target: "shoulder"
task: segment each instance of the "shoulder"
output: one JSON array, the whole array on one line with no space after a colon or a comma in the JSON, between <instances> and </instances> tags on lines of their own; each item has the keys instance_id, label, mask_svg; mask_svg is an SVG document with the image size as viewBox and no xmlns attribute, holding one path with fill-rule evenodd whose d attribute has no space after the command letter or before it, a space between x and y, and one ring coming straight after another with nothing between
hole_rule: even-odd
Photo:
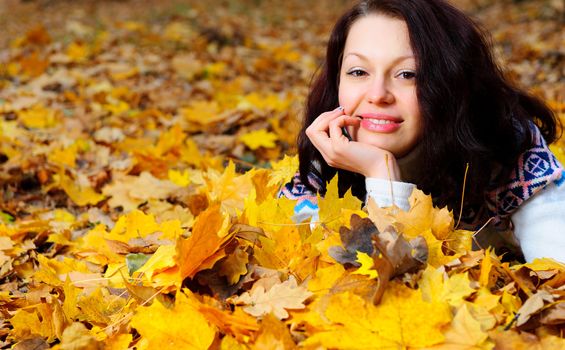
<instances>
[{"instance_id":1,"label":"shoulder","mask_svg":"<svg viewBox=\"0 0 565 350\"><path fill-rule=\"evenodd\" d=\"M521 153L507 180L502 184L488 194L488 201L489 207L495 216L502 217L507 217L517 210L524 203L531 198L538 195L544 189L553 184L555 188L564 187L565 177L565 170L551 151L537 127L532 125L533 146ZM553 193L555 189L548 192Z\"/></svg>"}]
</instances>

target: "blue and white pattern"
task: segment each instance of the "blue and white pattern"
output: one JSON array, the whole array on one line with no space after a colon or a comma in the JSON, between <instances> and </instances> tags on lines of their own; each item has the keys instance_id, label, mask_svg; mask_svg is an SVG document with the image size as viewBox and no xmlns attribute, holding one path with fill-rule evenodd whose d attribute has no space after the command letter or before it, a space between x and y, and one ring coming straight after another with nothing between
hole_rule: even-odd
<instances>
[{"instance_id":1,"label":"blue and white pattern","mask_svg":"<svg viewBox=\"0 0 565 350\"><path fill-rule=\"evenodd\" d=\"M526 200L552 183L560 186L565 180L565 171L562 165L558 161L547 145L539 129L533 124L532 130L535 145L520 155L517 163L511 174L508 183L489 193L488 207L491 215L500 219L509 217Z\"/></svg>"}]
</instances>

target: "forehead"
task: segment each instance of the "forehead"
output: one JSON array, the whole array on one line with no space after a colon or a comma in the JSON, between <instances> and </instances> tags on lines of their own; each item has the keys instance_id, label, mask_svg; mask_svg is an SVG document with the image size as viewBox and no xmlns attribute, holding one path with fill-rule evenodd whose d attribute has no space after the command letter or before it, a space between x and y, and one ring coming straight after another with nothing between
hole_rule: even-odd
<instances>
[{"instance_id":1,"label":"forehead","mask_svg":"<svg viewBox=\"0 0 565 350\"><path fill-rule=\"evenodd\" d=\"M354 22L349 31L344 50L344 56L351 52L361 52L367 55L380 55L384 54L405 55L413 55L410 43L408 29L405 22L402 20L378 14L372 14L360 18Z\"/></svg>"}]
</instances>

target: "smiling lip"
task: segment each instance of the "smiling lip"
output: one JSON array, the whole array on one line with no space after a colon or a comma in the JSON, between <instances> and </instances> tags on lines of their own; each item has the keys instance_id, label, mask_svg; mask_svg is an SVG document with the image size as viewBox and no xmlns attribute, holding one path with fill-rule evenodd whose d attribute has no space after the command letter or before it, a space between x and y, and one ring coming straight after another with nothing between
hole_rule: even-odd
<instances>
[{"instance_id":1,"label":"smiling lip","mask_svg":"<svg viewBox=\"0 0 565 350\"><path fill-rule=\"evenodd\" d=\"M397 130L400 126L403 121L401 118L395 117L389 115L381 114L362 114L361 127L367 130L372 132L385 133L391 133ZM382 124L378 124L372 121L374 120L387 121L386 123Z\"/></svg>"}]
</instances>

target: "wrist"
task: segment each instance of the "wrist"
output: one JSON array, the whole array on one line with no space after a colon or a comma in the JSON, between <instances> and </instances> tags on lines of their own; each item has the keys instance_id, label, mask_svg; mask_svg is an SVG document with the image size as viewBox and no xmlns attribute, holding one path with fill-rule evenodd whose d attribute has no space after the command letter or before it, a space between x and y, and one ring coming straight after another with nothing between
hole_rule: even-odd
<instances>
[{"instance_id":1,"label":"wrist","mask_svg":"<svg viewBox=\"0 0 565 350\"><path fill-rule=\"evenodd\" d=\"M387 155L389 156L377 163L366 172L365 177L370 178L386 179L394 181L400 181L400 171L395 158L391 155Z\"/></svg>"}]
</instances>

